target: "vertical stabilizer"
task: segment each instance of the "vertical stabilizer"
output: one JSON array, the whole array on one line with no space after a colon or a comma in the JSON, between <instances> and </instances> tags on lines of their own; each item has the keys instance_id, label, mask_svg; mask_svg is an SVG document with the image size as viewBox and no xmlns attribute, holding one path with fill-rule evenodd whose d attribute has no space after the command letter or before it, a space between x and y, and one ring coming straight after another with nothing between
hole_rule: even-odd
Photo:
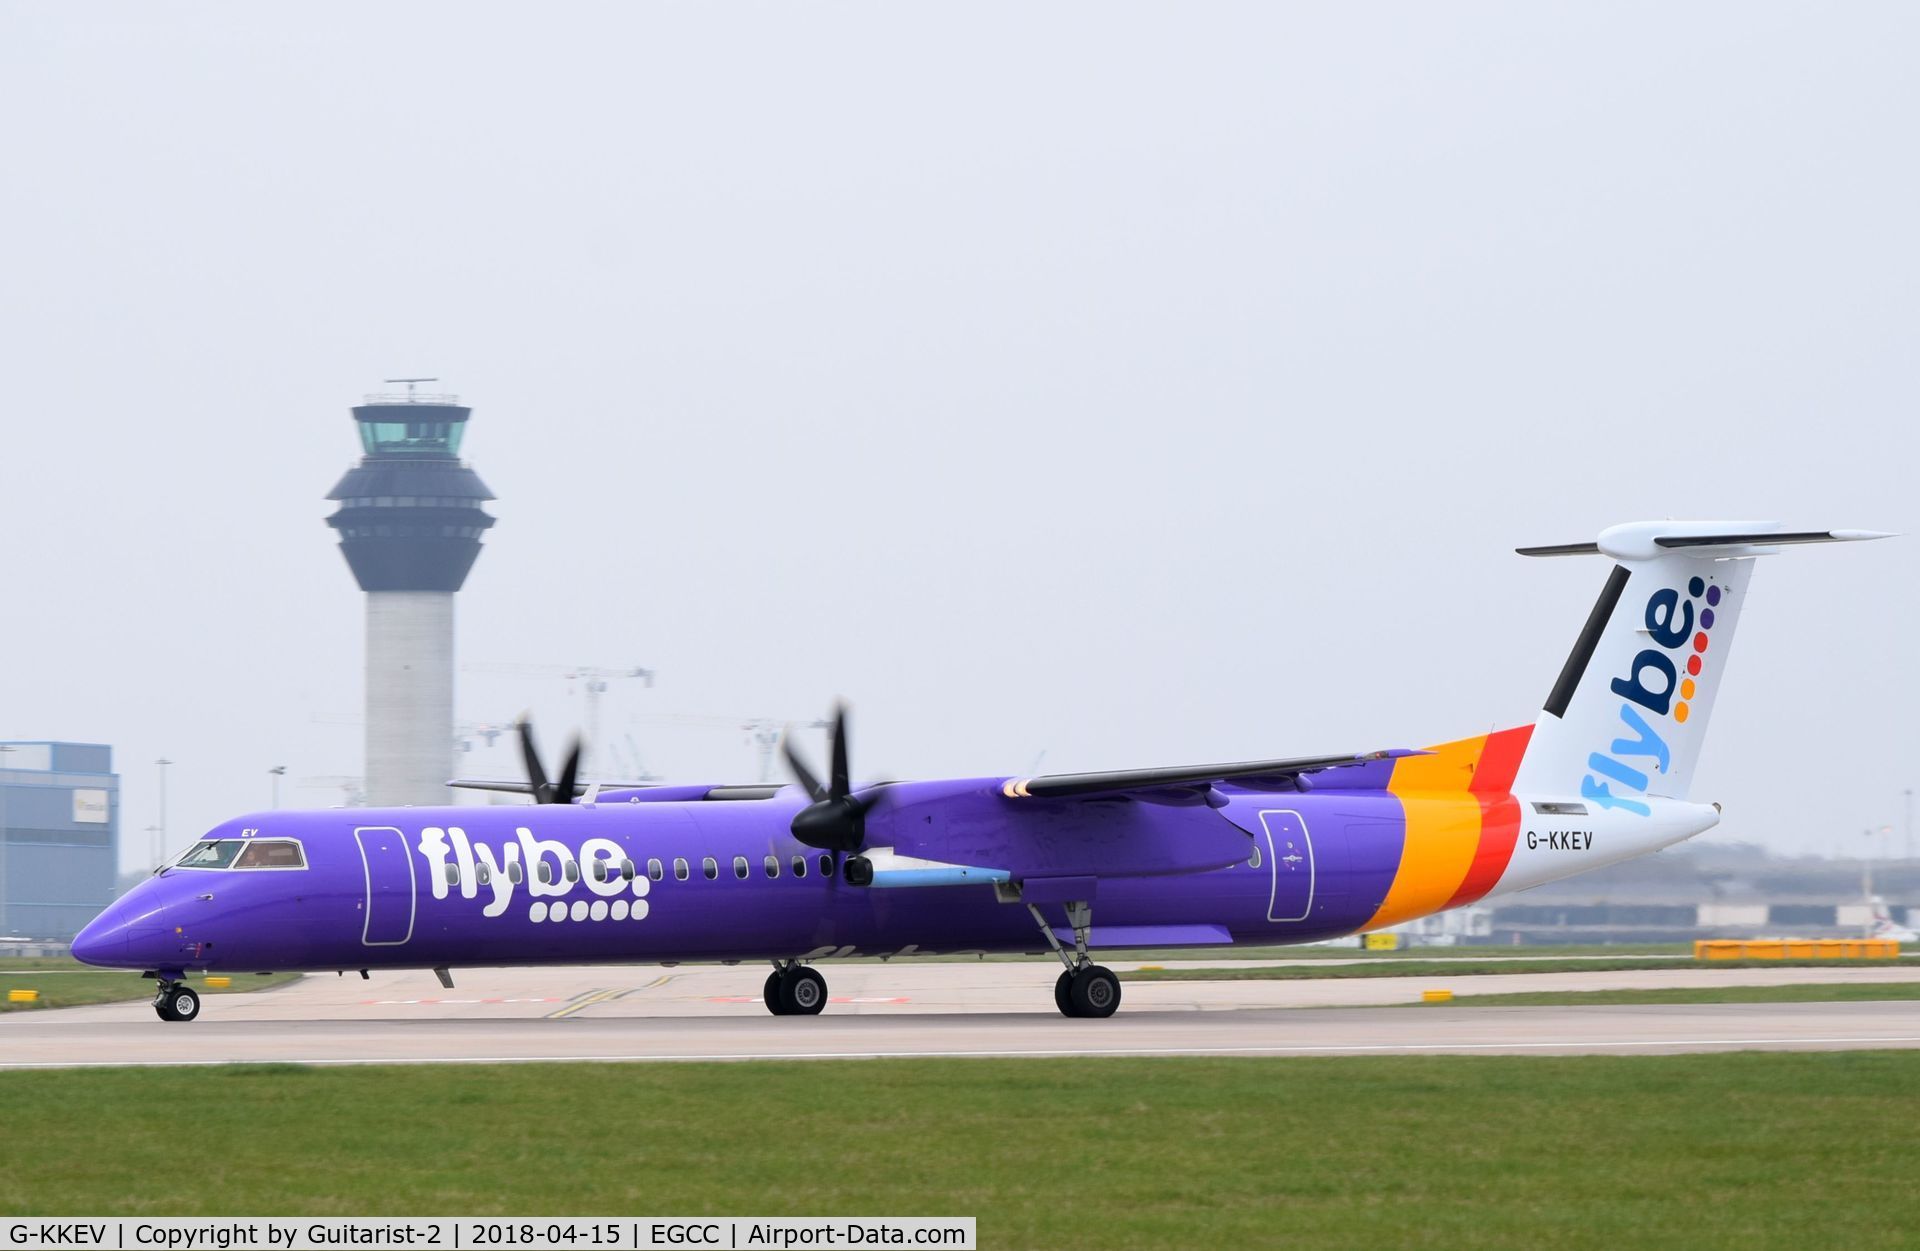
<instances>
[{"instance_id":1,"label":"vertical stabilizer","mask_svg":"<svg viewBox=\"0 0 1920 1251\"><path fill-rule=\"evenodd\" d=\"M1516 792L1575 796L1601 809L1648 815L1650 797L1686 799L1756 558L1782 545L1884 537L1861 531L1787 532L1776 522L1638 522L1609 529L1595 543L1519 549L1526 555L1602 554L1617 562L1537 721L1515 781Z\"/></svg>"}]
</instances>

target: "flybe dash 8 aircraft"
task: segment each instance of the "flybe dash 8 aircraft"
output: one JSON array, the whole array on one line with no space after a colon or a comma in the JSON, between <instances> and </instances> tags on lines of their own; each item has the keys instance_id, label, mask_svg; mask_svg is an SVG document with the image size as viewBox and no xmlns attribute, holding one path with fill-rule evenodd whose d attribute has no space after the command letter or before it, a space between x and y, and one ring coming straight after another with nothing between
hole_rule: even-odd
<instances>
[{"instance_id":1,"label":"flybe dash 8 aircraft","mask_svg":"<svg viewBox=\"0 0 1920 1251\"><path fill-rule=\"evenodd\" d=\"M1062 961L1055 1006L1069 1018L1110 1017L1122 988L1094 950L1312 942L1389 926L1655 851L1715 826L1719 807L1693 798L1689 787L1756 559L1786 545L1884 537L1861 531L1785 531L1778 523L1650 522L1611 527L1594 542L1518 549L1526 556L1603 555L1613 565L1536 722L1430 747L1104 772L852 785L846 717L836 716L824 780L787 744L796 785L635 787L578 780L578 749L549 781L523 724L528 781L477 785L528 793L535 805L264 812L231 819L109 907L74 939L73 954L90 964L143 970L159 983L154 1005L163 1021L194 1020L201 1007L190 973L420 968L450 983L451 966L768 960L763 1002L774 1015L818 1014L829 999L816 961L873 955L1052 951Z\"/></svg>"}]
</instances>

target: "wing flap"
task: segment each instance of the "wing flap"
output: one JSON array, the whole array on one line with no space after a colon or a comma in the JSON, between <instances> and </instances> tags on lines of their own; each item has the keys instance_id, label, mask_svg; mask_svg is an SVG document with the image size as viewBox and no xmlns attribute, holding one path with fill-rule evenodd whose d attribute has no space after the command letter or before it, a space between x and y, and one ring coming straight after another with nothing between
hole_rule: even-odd
<instances>
[{"instance_id":1,"label":"wing flap","mask_svg":"<svg viewBox=\"0 0 1920 1251\"><path fill-rule=\"evenodd\" d=\"M1009 799L1091 798L1113 796L1185 798L1197 794L1214 783L1262 781L1276 785L1296 781L1305 774L1425 753L1410 749L1392 749L1362 754L1343 754L1190 766L1051 775L1006 780L1001 791Z\"/></svg>"}]
</instances>

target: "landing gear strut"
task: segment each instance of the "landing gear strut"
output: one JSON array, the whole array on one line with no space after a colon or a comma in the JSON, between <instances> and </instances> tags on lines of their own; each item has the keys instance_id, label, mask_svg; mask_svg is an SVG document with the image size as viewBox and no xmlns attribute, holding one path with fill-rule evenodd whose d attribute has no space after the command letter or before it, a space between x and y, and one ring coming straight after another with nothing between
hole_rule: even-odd
<instances>
[{"instance_id":1,"label":"landing gear strut","mask_svg":"<svg viewBox=\"0 0 1920 1251\"><path fill-rule=\"evenodd\" d=\"M161 1020L169 1022L187 1022L197 1019L202 1004L198 992L181 982L162 980L153 1001L154 1009Z\"/></svg>"},{"instance_id":2,"label":"landing gear strut","mask_svg":"<svg viewBox=\"0 0 1920 1251\"><path fill-rule=\"evenodd\" d=\"M1048 943L1066 968L1055 983L1054 999L1057 1007L1064 1016L1082 1018L1107 1018L1117 1011L1121 998L1120 981L1110 969L1092 963L1088 947L1088 936L1091 924L1091 904L1082 900L1065 903L1068 924L1073 929L1075 944L1072 953L1064 949L1037 905L1026 905Z\"/></svg>"},{"instance_id":3,"label":"landing gear strut","mask_svg":"<svg viewBox=\"0 0 1920 1251\"><path fill-rule=\"evenodd\" d=\"M764 984L763 1000L769 1012L775 1015L817 1015L823 1010L828 997L826 980L820 973L795 961L776 961L774 969Z\"/></svg>"}]
</instances>

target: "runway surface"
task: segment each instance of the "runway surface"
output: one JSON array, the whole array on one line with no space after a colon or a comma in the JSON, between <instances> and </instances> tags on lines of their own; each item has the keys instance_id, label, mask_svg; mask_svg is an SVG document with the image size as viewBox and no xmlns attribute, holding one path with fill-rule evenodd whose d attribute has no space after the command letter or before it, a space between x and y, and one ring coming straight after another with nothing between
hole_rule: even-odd
<instances>
[{"instance_id":1,"label":"runway surface","mask_svg":"<svg viewBox=\"0 0 1920 1251\"><path fill-rule=\"evenodd\" d=\"M321 975L256 995L210 997L199 1022L162 1024L143 1001L0 1016L0 1069L287 1062L311 1064L842 1058L949 1056L1519 1054L1614 1054L1920 1047L1920 1001L1614 1006L1412 1006L1424 989L1444 987L1460 994L1754 984L1920 981L1920 969L1905 967L1738 969L1679 967L1643 971L1335 980L1125 983L1122 1010L1104 1022L1060 1018L1050 995L1059 966L1040 963L918 962L823 964L833 1000L819 1018L772 1018L758 1000L764 968L719 966L456 970L456 989L443 990L429 972L379 973L369 980Z\"/></svg>"}]
</instances>

